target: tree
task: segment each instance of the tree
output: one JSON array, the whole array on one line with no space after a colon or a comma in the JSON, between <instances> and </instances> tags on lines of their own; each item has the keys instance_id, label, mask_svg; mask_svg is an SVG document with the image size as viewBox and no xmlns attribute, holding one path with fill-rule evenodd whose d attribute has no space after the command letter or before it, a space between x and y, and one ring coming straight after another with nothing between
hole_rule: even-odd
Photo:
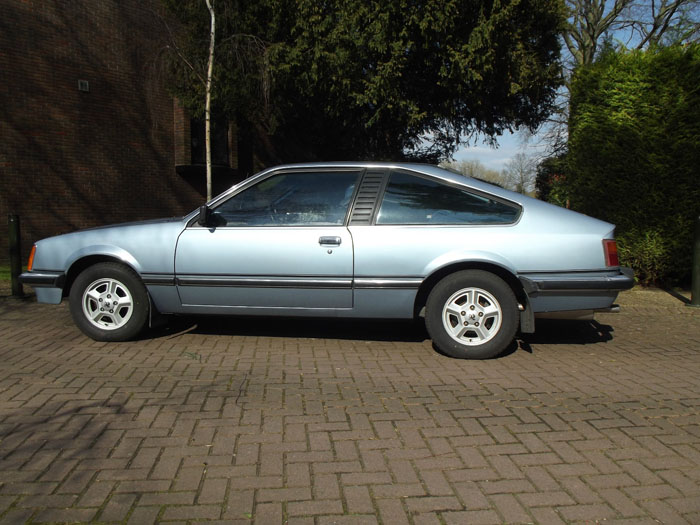
<instances>
[{"instance_id":1,"label":"tree","mask_svg":"<svg viewBox=\"0 0 700 525\"><path fill-rule=\"evenodd\" d=\"M440 163L440 166L468 177L477 179L504 187L504 181L500 172L487 168L478 160L462 160L460 161L453 161Z\"/></svg>"},{"instance_id":2,"label":"tree","mask_svg":"<svg viewBox=\"0 0 700 525\"><path fill-rule=\"evenodd\" d=\"M506 183L506 187L523 194L528 194L534 191L536 168L536 161L531 157L522 152L518 152L507 164L503 171L503 177Z\"/></svg>"},{"instance_id":3,"label":"tree","mask_svg":"<svg viewBox=\"0 0 700 525\"><path fill-rule=\"evenodd\" d=\"M568 13L568 19L565 30L562 34L563 46L568 53L566 80L558 95L552 114L538 131L554 157L565 154L567 147L569 108L569 80L575 68L593 63L606 50L629 47L639 49L697 41L700 34L700 0L565 0Z\"/></svg>"},{"instance_id":4,"label":"tree","mask_svg":"<svg viewBox=\"0 0 700 525\"><path fill-rule=\"evenodd\" d=\"M197 90L204 88L205 143L206 185L207 201L212 199L212 162L211 151L212 147L211 134L213 77L216 42L216 13L214 7L215 0L204 0L204 6L198 0L183 4L191 15L198 16L197 10L203 12L205 6L208 16L207 51L205 57L198 56L182 37L182 31L173 31L165 17L158 16L167 30L167 41L165 49L171 52L171 57L179 67L180 71L185 71L189 78L197 81L200 85ZM164 0L166 5L172 5L175 0Z\"/></svg>"},{"instance_id":5,"label":"tree","mask_svg":"<svg viewBox=\"0 0 700 525\"><path fill-rule=\"evenodd\" d=\"M214 0L205 0L210 16L210 26L209 49L207 61L207 73L205 85L205 132L206 154L206 176L207 198L208 201L212 199L212 170L211 147L211 107L212 81L216 35L215 24L216 18L213 6Z\"/></svg>"},{"instance_id":6,"label":"tree","mask_svg":"<svg viewBox=\"0 0 700 525\"><path fill-rule=\"evenodd\" d=\"M606 40L614 37L622 40L624 45L639 49L655 45L691 42L697 39L700 33L698 11L700 4L699 0L565 0L570 12L568 26L562 37L575 65L587 65L592 64L605 44Z\"/></svg>"},{"instance_id":7,"label":"tree","mask_svg":"<svg viewBox=\"0 0 700 525\"><path fill-rule=\"evenodd\" d=\"M264 159L272 161L373 158L380 159L409 158L435 160L449 155L463 139L479 132L491 137L515 128L535 128L549 113L561 78L558 35L563 28L565 14L562 1L538 0L468 0L327 0L261 0L257 2L226 2L217 8L218 41L213 104L218 112L250 124L250 133L256 136ZM191 55L205 56L201 36L205 21L190 9L193 0L164 0L169 10L183 25ZM198 90L185 68L174 68L173 89L194 112L201 106ZM255 47L260 53L245 53L246 47Z\"/></svg>"},{"instance_id":8,"label":"tree","mask_svg":"<svg viewBox=\"0 0 700 525\"><path fill-rule=\"evenodd\" d=\"M687 279L690 273L693 224L700 211L700 186L697 173L700 157L700 44L647 50L607 53L591 66L579 68L574 75L571 86L571 111L566 184L572 208L616 224L620 253L626 263L634 267L641 282L666 282Z\"/></svg>"}]
</instances>

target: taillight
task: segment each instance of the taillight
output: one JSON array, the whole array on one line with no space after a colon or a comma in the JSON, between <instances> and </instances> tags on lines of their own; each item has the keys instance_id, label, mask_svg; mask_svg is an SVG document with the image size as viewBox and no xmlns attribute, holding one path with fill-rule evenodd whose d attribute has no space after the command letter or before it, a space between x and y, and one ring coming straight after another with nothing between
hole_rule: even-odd
<instances>
[{"instance_id":1,"label":"taillight","mask_svg":"<svg viewBox=\"0 0 700 525\"><path fill-rule=\"evenodd\" d=\"M617 246L615 239L604 239L603 242L606 266L619 266L619 260Z\"/></svg>"},{"instance_id":2,"label":"taillight","mask_svg":"<svg viewBox=\"0 0 700 525\"><path fill-rule=\"evenodd\" d=\"M36 250L36 245L33 245L29 256L28 263L28 271L31 271L33 266L34 259Z\"/></svg>"}]
</instances>

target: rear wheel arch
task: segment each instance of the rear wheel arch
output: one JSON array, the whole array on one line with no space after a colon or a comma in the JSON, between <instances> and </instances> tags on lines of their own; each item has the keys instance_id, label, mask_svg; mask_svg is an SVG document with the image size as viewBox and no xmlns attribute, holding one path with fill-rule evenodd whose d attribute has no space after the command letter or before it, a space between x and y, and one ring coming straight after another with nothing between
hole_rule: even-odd
<instances>
[{"instance_id":1,"label":"rear wheel arch","mask_svg":"<svg viewBox=\"0 0 700 525\"><path fill-rule=\"evenodd\" d=\"M464 359L485 359L498 356L512 344L518 327L518 302L509 284L496 274L480 269L467 269L449 274L437 283L428 296L425 313L425 325L436 349L441 352L452 357Z\"/></svg>"},{"instance_id":2,"label":"rear wheel arch","mask_svg":"<svg viewBox=\"0 0 700 525\"><path fill-rule=\"evenodd\" d=\"M474 261L463 261L465 262L454 263L438 269L427 277L420 285L414 304L414 317L418 317L421 313L426 305L428 297L435 286L446 277L457 272L465 270L482 270L496 275L508 284L515 296L519 304L527 308L529 304L527 296L520 281L511 271L499 265Z\"/></svg>"}]
</instances>

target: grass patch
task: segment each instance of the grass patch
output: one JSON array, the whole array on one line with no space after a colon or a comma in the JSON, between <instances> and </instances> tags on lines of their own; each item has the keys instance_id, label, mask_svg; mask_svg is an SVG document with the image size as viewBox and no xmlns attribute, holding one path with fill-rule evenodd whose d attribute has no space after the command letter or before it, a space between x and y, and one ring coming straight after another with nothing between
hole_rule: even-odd
<instances>
[{"instance_id":1,"label":"grass patch","mask_svg":"<svg viewBox=\"0 0 700 525\"><path fill-rule=\"evenodd\" d=\"M11 268L9 264L0 264L0 281L4 281L9 282L11 281ZM23 266L22 270L23 272L27 270L27 266Z\"/></svg>"}]
</instances>

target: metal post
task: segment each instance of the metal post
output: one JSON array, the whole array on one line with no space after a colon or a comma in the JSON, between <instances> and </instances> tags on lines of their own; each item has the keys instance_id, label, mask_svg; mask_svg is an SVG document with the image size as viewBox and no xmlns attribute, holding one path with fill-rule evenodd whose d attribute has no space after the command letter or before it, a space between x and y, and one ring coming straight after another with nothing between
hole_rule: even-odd
<instances>
[{"instance_id":1,"label":"metal post","mask_svg":"<svg viewBox=\"0 0 700 525\"><path fill-rule=\"evenodd\" d=\"M13 296L24 296L22 285L19 280L19 276L22 270L21 257L20 221L18 215L8 215L9 235L10 262L11 288Z\"/></svg>"},{"instance_id":2,"label":"metal post","mask_svg":"<svg viewBox=\"0 0 700 525\"><path fill-rule=\"evenodd\" d=\"M687 306L700 307L700 215L696 220L694 240L694 246L692 264L692 276L691 297L691 301Z\"/></svg>"}]
</instances>

